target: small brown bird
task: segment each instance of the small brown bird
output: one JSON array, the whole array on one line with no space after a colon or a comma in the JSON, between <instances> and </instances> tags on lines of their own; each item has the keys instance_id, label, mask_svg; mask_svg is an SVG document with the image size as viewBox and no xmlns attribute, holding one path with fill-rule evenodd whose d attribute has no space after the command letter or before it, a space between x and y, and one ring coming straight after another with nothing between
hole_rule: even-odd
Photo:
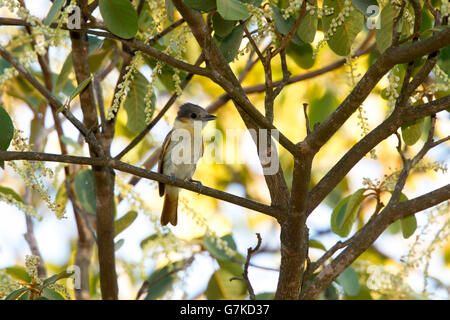
<instances>
[{"instance_id":1,"label":"small brown bird","mask_svg":"<svg viewBox=\"0 0 450 320\"><path fill-rule=\"evenodd\" d=\"M187 103L180 106L173 128L168 134L165 139L162 146L162 150L159 157L158 172L164 174L171 176L172 180L176 178L195 182L192 177L196 169L197 162L203 154L203 145L202 130L208 121L216 119L216 117L210 114L200 106L191 103ZM161 218L161 224L166 225L170 223L175 226L177 223L177 212L179 188L159 183L159 192L160 196L165 195Z\"/></svg>"}]
</instances>

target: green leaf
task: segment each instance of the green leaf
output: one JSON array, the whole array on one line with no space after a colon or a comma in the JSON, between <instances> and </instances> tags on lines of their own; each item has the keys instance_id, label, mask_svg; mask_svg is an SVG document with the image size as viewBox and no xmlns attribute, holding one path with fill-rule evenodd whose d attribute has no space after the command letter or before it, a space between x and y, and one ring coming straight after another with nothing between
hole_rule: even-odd
<instances>
[{"instance_id":1,"label":"green leaf","mask_svg":"<svg viewBox=\"0 0 450 320\"><path fill-rule=\"evenodd\" d=\"M6 300L16 300L22 296L25 292L29 290L29 288L27 287L22 287L10 293L5 299Z\"/></svg>"},{"instance_id":2,"label":"green leaf","mask_svg":"<svg viewBox=\"0 0 450 320\"><path fill-rule=\"evenodd\" d=\"M351 267L349 267L343 271L337 278L337 282L343 287L345 294L349 295L350 296L357 296L360 290L359 280L357 272Z\"/></svg>"},{"instance_id":3,"label":"green leaf","mask_svg":"<svg viewBox=\"0 0 450 320\"><path fill-rule=\"evenodd\" d=\"M349 234L347 232L347 234L342 230L338 228L338 220L345 215L345 212L347 208L348 202L351 196L348 196L339 201L339 202L332 212L331 221L331 228L333 232L343 237L344 237Z\"/></svg>"},{"instance_id":4,"label":"green leaf","mask_svg":"<svg viewBox=\"0 0 450 320\"><path fill-rule=\"evenodd\" d=\"M273 16L275 24L276 29L283 35L288 35L294 26L295 20L295 18L291 16L287 19L284 18L280 8L276 7L278 6L271 6L273 12Z\"/></svg>"},{"instance_id":5,"label":"green leaf","mask_svg":"<svg viewBox=\"0 0 450 320\"><path fill-rule=\"evenodd\" d=\"M363 193L367 190L362 188L362 189L357 190L356 192L352 194L348 202L344 217L343 217L342 221L337 221L338 223L338 227L343 229L344 225L348 224L352 225L355 220L356 216L361 204L365 197Z\"/></svg>"},{"instance_id":6,"label":"green leaf","mask_svg":"<svg viewBox=\"0 0 450 320\"><path fill-rule=\"evenodd\" d=\"M324 95L319 98L316 97L310 100L309 113L309 121L310 129L313 130L315 124L323 122L337 107L340 104L334 93L328 90Z\"/></svg>"},{"instance_id":7,"label":"green leaf","mask_svg":"<svg viewBox=\"0 0 450 320\"><path fill-rule=\"evenodd\" d=\"M309 11L305 16L304 16L302 21L296 33L299 38L303 41L307 43L310 43L314 41L318 23L318 14L316 10L314 10L314 14L312 16Z\"/></svg>"},{"instance_id":8,"label":"green leaf","mask_svg":"<svg viewBox=\"0 0 450 320\"><path fill-rule=\"evenodd\" d=\"M409 238L414 233L417 228L417 222L416 218L414 214L413 214L401 219L400 222L401 226L402 234L405 239Z\"/></svg>"},{"instance_id":9,"label":"green leaf","mask_svg":"<svg viewBox=\"0 0 450 320\"><path fill-rule=\"evenodd\" d=\"M320 249L321 250L326 251L326 249L324 245L319 241L314 239L310 239L309 242L309 247L312 248Z\"/></svg>"},{"instance_id":10,"label":"green leaf","mask_svg":"<svg viewBox=\"0 0 450 320\"><path fill-rule=\"evenodd\" d=\"M6 273L12 277L18 280L28 283L32 280L30 276L27 272L25 268L18 266L13 266L15 267L10 267L5 269Z\"/></svg>"},{"instance_id":11,"label":"green leaf","mask_svg":"<svg viewBox=\"0 0 450 320\"><path fill-rule=\"evenodd\" d=\"M100 12L103 17L104 23L110 32L111 31L115 35L125 39L129 39L134 37L138 30L138 20L137 13L132 3L128 0L100 0L99 3Z\"/></svg>"},{"instance_id":12,"label":"green leaf","mask_svg":"<svg viewBox=\"0 0 450 320\"><path fill-rule=\"evenodd\" d=\"M219 49L225 58L228 63L232 62L237 54L239 50L243 37L243 31L241 27L240 26L236 26L231 32L231 33L220 41L219 46L218 44Z\"/></svg>"},{"instance_id":13,"label":"green leaf","mask_svg":"<svg viewBox=\"0 0 450 320\"><path fill-rule=\"evenodd\" d=\"M5 151L7 150L14 135L14 126L11 118L5 109L1 106L0 107L0 149L1 151ZM4 167L4 161L0 161L0 165L3 169Z\"/></svg>"},{"instance_id":14,"label":"green leaf","mask_svg":"<svg viewBox=\"0 0 450 320\"><path fill-rule=\"evenodd\" d=\"M394 20L397 14L397 11L394 6L389 2L383 9L380 14L380 29L376 29L375 33L376 43L377 48L380 53L383 53L387 48L391 46L392 42L392 33L394 24Z\"/></svg>"},{"instance_id":15,"label":"green leaf","mask_svg":"<svg viewBox=\"0 0 450 320\"><path fill-rule=\"evenodd\" d=\"M332 31L332 35L327 42L329 46L337 55L346 56L350 54L351 47L355 38L362 29L364 22L364 16L357 10L350 11L348 18L346 15L344 20L340 26L337 26L336 31ZM334 9L333 14L323 16L322 22L324 30L328 31L331 27L332 20L335 19L336 21L340 13L345 14L344 7L345 0L324 0L323 5ZM352 5L351 8L355 8Z\"/></svg>"},{"instance_id":16,"label":"green leaf","mask_svg":"<svg viewBox=\"0 0 450 320\"><path fill-rule=\"evenodd\" d=\"M379 6L377 2L377 0L351 0L352 3L354 7L358 9L361 13L367 16L371 15L367 12L367 8L370 6Z\"/></svg>"},{"instance_id":17,"label":"green leaf","mask_svg":"<svg viewBox=\"0 0 450 320\"><path fill-rule=\"evenodd\" d=\"M424 125L424 118L423 118L412 121L406 124L401 127L402 137L406 145L411 146L415 144L420 138L421 137Z\"/></svg>"},{"instance_id":18,"label":"green leaf","mask_svg":"<svg viewBox=\"0 0 450 320\"><path fill-rule=\"evenodd\" d=\"M216 240L217 239L206 236L204 236L202 240L203 241L203 245L211 254L213 256L218 260L226 261L230 261L234 256L229 256L224 248L221 242L216 241ZM236 244L231 234L229 234L219 238L222 240L226 242L227 246L231 249L235 251L236 249Z\"/></svg>"},{"instance_id":19,"label":"green leaf","mask_svg":"<svg viewBox=\"0 0 450 320\"><path fill-rule=\"evenodd\" d=\"M243 281L237 280L230 281L231 278L236 277L242 277L242 274L235 274L230 270L226 269L222 268L214 272L209 281L206 291L206 296L208 300L236 300L243 299L246 295L247 289L245 284Z\"/></svg>"},{"instance_id":20,"label":"green leaf","mask_svg":"<svg viewBox=\"0 0 450 320\"><path fill-rule=\"evenodd\" d=\"M138 215L137 211L131 210L125 214L125 215L118 219L114 221L114 237L115 237L132 224L137 217Z\"/></svg>"},{"instance_id":21,"label":"green leaf","mask_svg":"<svg viewBox=\"0 0 450 320\"><path fill-rule=\"evenodd\" d=\"M217 9L221 16L226 20L244 20L248 19L250 15L249 14L247 7L240 2L236 0L217 0Z\"/></svg>"},{"instance_id":22,"label":"green leaf","mask_svg":"<svg viewBox=\"0 0 450 320\"><path fill-rule=\"evenodd\" d=\"M212 17L212 21L214 32L215 30L215 35L219 36L220 38L224 38L232 32L235 25L235 21L228 20L224 20L220 15L218 12L215 12Z\"/></svg>"},{"instance_id":23,"label":"green leaf","mask_svg":"<svg viewBox=\"0 0 450 320\"><path fill-rule=\"evenodd\" d=\"M290 41L287 46L286 52L294 61L298 66L304 69L310 69L314 64L315 60L313 56L313 49L310 43L303 43L299 45L293 41Z\"/></svg>"},{"instance_id":24,"label":"green leaf","mask_svg":"<svg viewBox=\"0 0 450 320\"><path fill-rule=\"evenodd\" d=\"M57 281L63 279L70 278L74 273L74 271L70 272L69 272L65 270L48 278L43 281L42 286L42 287L46 287L53 284Z\"/></svg>"},{"instance_id":25,"label":"green leaf","mask_svg":"<svg viewBox=\"0 0 450 320\"><path fill-rule=\"evenodd\" d=\"M66 300L63 295L61 295L58 291L46 287L46 288L43 289L41 298L42 297L46 298L49 300Z\"/></svg>"},{"instance_id":26,"label":"green leaf","mask_svg":"<svg viewBox=\"0 0 450 320\"><path fill-rule=\"evenodd\" d=\"M205 12L209 12L216 9L216 0L184 0L185 5L193 9L199 11Z\"/></svg>"},{"instance_id":27,"label":"green leaf","mask_svg":"<svg viewBox=\"0 0 450 320\"><path fill-rule=\"evenodd\" d=\"M12 189L7 187L1 186L0 187L0 193L7 195L11 195L13 198L19 202L24 203L24 202L23 198Z\"/></svg>"},{"instance_id":28,"label":"green leaf","mask_svg":"<svg viewBox=\"0 0 450 320\"><path fill-rule=\"evenodd\" d=\"M66 1L67 0L55 0L52 5L43 23L48 26L54 21L59 14Z\"/></svg>"},{"instance_id":29,"label":"green leaf","mask_svg":"<svg viewBox=\"0 0 450 320\"><path fill-rule=\"evenodd\" d=\"M78 95L88 86L92 79L92 75L81 82L72 93L69 98L69 103Z\"/></svg>"},{"instance_id":30,"label":"green leaf","mask_svg":"<svg viewBox=\"0 0 450 320\"><path fill-rule=\"evenodd\" d=\"M134 76L132 83L130 85L130 89L124 102L123 107L127 114L127 128L133 132L136 133L140 132L146 127L145 102L144 100L148 89L148 80L138 71ZM153 95L151 101L154 106L155 100L155 96Z\"/></svg>"},{"instance_id":31,"label":"green leaf","mask_svg":"<svg viewBox=\"0 0 450 320\"><path fill-rule=\"evenodd\" d=\"M366 189L362 189L364 188L358 190L350 196L345 198L340 202L333 212L332 217L332 231L341 236L345 237L349 234L356 219L357 214L361 204L365 197L364 193ZM341 204L340 208L339 204Z\"/></svg>"},{"instance_id":32,"label":"green leaf","mask_svg":"<svg viewBox=\"0 0 450 320\"><path fill-rule=\"evenodd\" d=\"M166 266L155 271L151 274L147 280L150 286L145 300L155 300L162 297L164 293L171 289L174 283L177 278L177 274L172 272L173 270L181 268L186 262L186 260L181 260Z\"/></svg>"},{"instance_id":33,"label":"green leaf","mask_svg":"<svg viewBox=\"0 0 450 320\"><path fill-rule=\"evenodd\" d=\"M124 239L119 239L118 241L114 243L114 251L116 251L120 249L123 245L125 241Z\"/></svg>"},{"instance_id":34,"label":"green leaf","mask_svg":"<svg viewBox=\"0 0 450 320\"><path fill-rule=\"evenodd\" d=\"M96 197L94 176L92 170L86 169L79 171L75 178L74 183L75 193L80 203L85 210L91 214L96 214Z\"/></svg>"}]
</instances>

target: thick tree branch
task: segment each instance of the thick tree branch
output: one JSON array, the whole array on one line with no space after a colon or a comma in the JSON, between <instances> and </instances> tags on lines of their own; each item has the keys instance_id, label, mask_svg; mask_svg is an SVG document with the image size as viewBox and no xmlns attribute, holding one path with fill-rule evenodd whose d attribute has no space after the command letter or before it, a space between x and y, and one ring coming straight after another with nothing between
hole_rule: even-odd
<instances>
[{"instance_id":1,"label":"thick tree branch","mask_svg":"<svg viewBox=\"0 0 450 320\"><path fill-rule=\"evenodd\" d=\"M399 47L391 47L386 50L368 70L361 80L347 97L336 110L307 137L305 141L312 148L317 151L322 147L358 108L366 98L384 74L396 64L405 63L412 61L418 58L436 51L446 46L450 45L450 28L447 28L422 41L417 41L411 44Z\"/></svg>"},{"instance_id":2,"label":"thick tree branch","mask_svg":"<svg viewBox=\"0 0 450 320\"><path fill-rule=\"evenodd\" d=\"M161 182L165 184L172 185L201 194L238 205L258 212L264 213L278 220L282 220L282 215L284 208L280 207L270 206L262 204L250 199L244 198L218 190L204 186L200 186L194 183L183 180L177 179L174 182L169 176L150 171L146 169L141 168L113 159L94 158L73 156L46 153L30 152L0 151L0 160L8 161L13 160L20 160L43 161L55 162L107 167L138 176L144 178Z\"/></svg>"},{"instance_id":3,"label":"thick tree branch","mask_svg":"<svg viewBox=\"0 0 450 320\"><path fill-rule=\"evenodd\" d=\"M308 216L323 200L361 159L371 150L382 141L397 131L399 127L408 122L426 117L446 109L450 107L450 95L428 103L417 106L406 108L403 113L395 112L387 119L358 142L336 163L310 192L307 212Z\"/></svg>"},{"instance_id":4,"label":"thick tree branch","mask_svg":"<svg viewBox=\"0 0 450 320\"><path fill-rule=\"evenodd\" d=\"M446 201L450 198L450 184L413 199L406 201L397 203L385 209L371 221L362 228L360 232L341 254L340 254L317 275L304 290L301 295L301 299L314 299L340 274L359 256L372 245L372 244L390 224L401 218L427 209Z\"/></svg>"}]
</instances>

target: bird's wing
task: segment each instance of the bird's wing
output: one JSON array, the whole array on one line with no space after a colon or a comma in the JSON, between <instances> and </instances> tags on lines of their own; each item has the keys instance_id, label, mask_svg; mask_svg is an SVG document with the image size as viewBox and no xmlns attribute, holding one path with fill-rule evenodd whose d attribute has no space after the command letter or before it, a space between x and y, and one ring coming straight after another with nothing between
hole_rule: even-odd
<instances>
[{"instance_id":1,"label":"bird's wing","mask_svg":"<svg viewBox=\"0 0 450 320\"><path fill-rule=\"evenodd\" d=\"M158 162L158 173L163 173L164 159L165 154L167 150L173 131L172 129L167 135L164 140L161 149ZM158 181L159 195L163 197L165 190L165 186L163 183L159 182Z\"/></svg>"}]
</instances>

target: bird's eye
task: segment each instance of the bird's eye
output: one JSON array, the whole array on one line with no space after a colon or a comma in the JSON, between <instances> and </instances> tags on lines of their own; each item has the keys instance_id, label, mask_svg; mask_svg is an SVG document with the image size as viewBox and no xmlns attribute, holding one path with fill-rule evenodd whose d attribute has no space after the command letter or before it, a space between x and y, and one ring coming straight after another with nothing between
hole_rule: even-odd
<instances>
[{"instance_id":1,"label":"bird's eye","mask_svg":"<svg viewBox=\"0 0 450 320\"><path fill-rule=\"evenodd\" d=\"M190 117L193 119L194 119L198 116L194 113L191 113Z\"/></svg>"}]
</instances>

